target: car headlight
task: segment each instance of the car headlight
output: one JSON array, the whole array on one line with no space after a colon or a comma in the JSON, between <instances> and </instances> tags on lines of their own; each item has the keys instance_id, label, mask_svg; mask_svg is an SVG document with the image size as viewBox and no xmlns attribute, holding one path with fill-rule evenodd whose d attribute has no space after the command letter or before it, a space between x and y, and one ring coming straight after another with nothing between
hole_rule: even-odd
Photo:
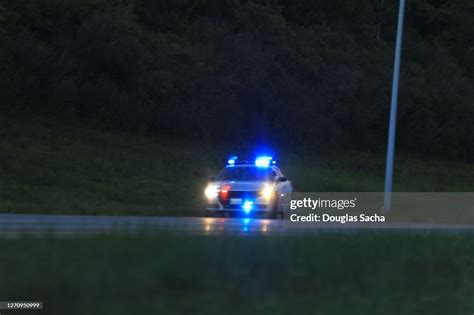
<instances>
[{"instance_id":1,"label":"car headlight","mask_svg":"<svg viewBox=\"0 0 474 315\"><path fill-rule=\"evenodd\" d=\"M209 199L212 199L217 197L218 195L219 189L218 185L213 184L209 184L205 190L204 192L206 197Z\"/></svg>"},{"instance_id":2,"label":"car headlight","mask_svg":"<svg viewBox=\"0 0 474 315\"><path fill-rule=\"evenodd\" d=\"M273 186L267 185L262 189L261 193L262 197L264 197L266 201L268 201L272 200L275 191Z\"/></svg>"}]
</instances>

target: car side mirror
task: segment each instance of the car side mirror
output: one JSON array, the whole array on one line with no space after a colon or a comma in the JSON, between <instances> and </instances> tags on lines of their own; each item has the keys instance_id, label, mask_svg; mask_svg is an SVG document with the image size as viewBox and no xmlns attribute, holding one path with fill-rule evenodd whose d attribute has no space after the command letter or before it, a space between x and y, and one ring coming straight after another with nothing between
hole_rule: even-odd
<instances>
[{"instance_id":1,"label":"car side mirror","mask_svg":"<svg viewBox=\"0 0 474 315\"><path fill-rule=\"evenodd\" d=\"M210 182L214 182L216 179L216 177L214 176L209 176L208 179Z\"/></svg>"},{"instance_id":2,"label":"car side mirror","mask_svg":"<svg viewBox=\"0 0 474 315\"><path fill-rule=\"evenodd\" d=\"M287 180L287 178L285 177L280 177L276 180L279 182L286 182Z\"/></svg>"}]
</instances>

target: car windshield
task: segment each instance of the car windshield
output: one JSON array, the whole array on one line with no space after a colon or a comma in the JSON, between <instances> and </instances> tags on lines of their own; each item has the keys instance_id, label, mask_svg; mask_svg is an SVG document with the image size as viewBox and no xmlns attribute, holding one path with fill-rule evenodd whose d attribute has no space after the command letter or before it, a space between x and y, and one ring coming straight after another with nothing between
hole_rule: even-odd
<instances>
[{"instance_id":1,"label":"car windshield","mask_svg":"<svg viewBox=\"0 0 474 315\"><path fill-rule=\"evenodd\" d=\"M217 181L264 181L273 180L276 174L276 172L270 168L263 167L245 166L235 166L237 167L230 166L232 167L227 167L222 170L217 177Z\"/></svg>"}]
</instances>

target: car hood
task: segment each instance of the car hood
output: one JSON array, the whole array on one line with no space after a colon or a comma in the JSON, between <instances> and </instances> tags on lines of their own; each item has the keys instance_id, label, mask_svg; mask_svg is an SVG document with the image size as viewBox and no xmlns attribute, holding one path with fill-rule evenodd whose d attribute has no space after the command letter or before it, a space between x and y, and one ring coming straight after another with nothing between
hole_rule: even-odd
<instances>
[{"instance_id":1,"label":"car hood","mask_svg":"<svg viewBox=\"0 0 474 315\"><path fill-rule=\"evenodd\" d=\"M261 190L264 186L273 184L272 182L264 181L218 181L214 183L221 186L226 185L227 185L231 186L230 190L233 191L257 191Z\"/></svg>"}]
</instances>

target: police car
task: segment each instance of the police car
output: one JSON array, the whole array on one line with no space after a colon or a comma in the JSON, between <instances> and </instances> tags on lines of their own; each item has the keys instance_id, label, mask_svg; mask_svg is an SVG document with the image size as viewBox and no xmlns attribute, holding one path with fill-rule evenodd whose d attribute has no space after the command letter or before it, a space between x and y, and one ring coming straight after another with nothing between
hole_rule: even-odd
<instances>
[{"instance_id":1,"label":"police car","mask_svg":"<svg viewBox=\"0 0 474 315\"><path fill-rule=\"evenodd\" d=\"M268 218L283 217L284 213L288 211L291 198L292 188L292 184L284 175L281 170L277 167L276 162L271 156L258 156L254 159L250 160L239 160L236 155L228 159L227 164L215 178L211 176L210 181L205 190L205 195L207 199L207 207L206 212L207 216L223 215L227 216L232 215L243 215L247 216L262 215Z\"/></svg>"}]
</instances>

